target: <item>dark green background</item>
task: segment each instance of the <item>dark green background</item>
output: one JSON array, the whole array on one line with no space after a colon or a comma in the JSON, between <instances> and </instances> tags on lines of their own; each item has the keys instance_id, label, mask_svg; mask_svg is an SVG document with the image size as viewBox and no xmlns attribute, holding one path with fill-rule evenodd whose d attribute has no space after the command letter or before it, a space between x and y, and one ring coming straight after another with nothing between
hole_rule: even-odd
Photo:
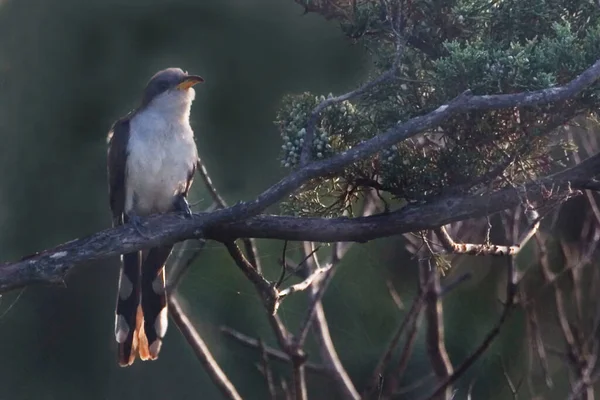
<instances>
[{"instance_id":1,"label":"dark green background","mask_svg":"<svg viewBox=\"0 0 600 400\"><path fill-rule=\"evenodd\" d=\"M0 2L0 225L0 260L10 260L110 226L105 173L105 136L112 122L137 105L142 88L154 71L174 65L203 76L207 82L198 88L191 116L199 151L220 191L229 202L252 198L284 174L277 159L281 142L272 121L283 94L304 91L341 93L357 84L368 73L369 59L365 51L344 38L336 24L303 12L292 0L167 1L135 0L15 0ZM36 286L2 296L0 304L0 399L166 399L221 398L172 323L158 362L138 362L128 369L117 368L113 330L118 264L116 259L75 268L64 288ZM407 305L414 294L416 265L404 252L400 237L355 247L341 266L325 299L332 335L344 363L359 390L363 388L382 350L402 317L388 296L384 280L391 279ZM256 294L217 242L211 242L182 284L181 291L187 311L213 352L245 399L266 399L265 383L256 368L258 353L219 335L218 326L225 324L275 345ZM473 349L497 316L502 289L501 268L486 261L465 259L457 269L476 267L474 278L453 292L446 300L447 346L455 365ZM487 360L463 382L457 398L465 398L465 386L476 377L475 394L486 399L507 398L498 353L513 372L522 374L526 343L522 320L517 313ZM430 372L421 336L402 384L408 384ZM282 243L262 241L261 257L268 279L276 278ZM297 328L306 301L302 293L287 300L279 313L292 330ZM326 379L309 374L309 388L315 399L332 398L334 385ZM190 201L203 200L197 209L208 206L211 200L198 179ZM273 361L277 376L288 377L288 367ZM291 254L298 257L299 244L290 244ZM318 362L318 354L310 344L311 361Z\"/></svg>"}]
</instances>

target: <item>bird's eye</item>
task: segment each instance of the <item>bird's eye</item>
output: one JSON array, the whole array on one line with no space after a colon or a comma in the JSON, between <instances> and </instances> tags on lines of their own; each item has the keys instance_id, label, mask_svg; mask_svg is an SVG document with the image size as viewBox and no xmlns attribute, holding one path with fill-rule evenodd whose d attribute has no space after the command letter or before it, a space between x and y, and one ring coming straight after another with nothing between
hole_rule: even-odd
<instances>
[{"instance_id":1,"label":"bird's eye","mask_svg":"<svg viewBox=\"0 0 600 400\"><path fill-rule=\"evenodd\" d=\"M160 82L159 85L160 90L163 91L167 90L169 86L168 83L169 82L162 81L164 82Z\"/></svg>"}]
</instances>

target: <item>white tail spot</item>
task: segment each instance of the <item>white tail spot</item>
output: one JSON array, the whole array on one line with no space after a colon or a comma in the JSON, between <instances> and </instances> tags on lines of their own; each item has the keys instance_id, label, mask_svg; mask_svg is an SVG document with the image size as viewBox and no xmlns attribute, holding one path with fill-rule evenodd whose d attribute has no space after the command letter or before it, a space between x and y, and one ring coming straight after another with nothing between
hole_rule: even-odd
<instances>
[{"instance_id":1,"label":"white tail spot","mask_svg":"<svg viewBox=\"0 0 600 400\"><path fill-rule=\"evenodd\" d=\"M158 337L163 338L165 335L167 330L168 324L168 312L167 307L164 307L160 312L157 317L155 321L154 327L157 335Z\"/></svg>"},{"instance_id":2,"label":"white tail spot","mask_svg":"<svg viewBox=\"0 0 600 400\"><path fill-rule=\"evenodd\" d=\"M161 339L157 339L148 348L151 359L155 359L157 358L160 351L162 345L162 341Z\"/></svg>"},{"instance_id":3,"label":"white tail spot","mask_svg":"<svg viewBox=\"0 0 600 400\"><path fill-rule=\"evenodd\" d=\"M133 285L129 278L122 272L121 272L119 284L119 297L121 300L125 300L129 298L131 296L133 289Z\"/></svg>"},{"instance_id":4,"label":"white tail spot","mask_svg":"<svg viewBox=\"0 0 600 400\"><path fill-rule=\"evenodd\" d=\"M115 322L115 333L116 341L119 343L123 343L126 339L129 333L130 329L128 324L125 319L122 315L116 315Z\"/></svg>"},{"instance_id":5,"label":"white tail spot","mask_svg":"<svg viewBox=\"0 0 600 400\"><path fill-rule=\"evenodd\" d=\"M164 268L157 276L152 283L152 288L155 293L159 295L163 295L165 291L164 270Z\"/></svg>"}]
</instances>

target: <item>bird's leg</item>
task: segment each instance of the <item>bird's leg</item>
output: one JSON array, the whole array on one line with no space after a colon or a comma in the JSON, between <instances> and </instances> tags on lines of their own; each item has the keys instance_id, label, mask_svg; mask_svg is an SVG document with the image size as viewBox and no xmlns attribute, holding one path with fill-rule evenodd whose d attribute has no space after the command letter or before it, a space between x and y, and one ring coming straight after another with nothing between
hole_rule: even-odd
<instances>
[{"instance_id":1,"label":"bird's leg","mask_svg":"<svg viewBox=\"0 0 600 400\"><path fill-rule=\"evenodd\" d=\"M191 210L188 202L185 195L184 194L180 194L176 196L174 204L175 208L175 210L183 213L186 218L193 218L193 214Z\"/></svg>"},{"instance_id":2,"label":"bird's leg","mask_svg":"<svg viewBox=\"0 0 600 400\"><path fill-rule=\"evenodd\" d=\"M140 216L139 216L132 211L130 211L127 215L127 222L131 224L137 233L141 236L146 239L149 239L149 235L143 232L143 224Z\"/></svg>"}]
</instances>

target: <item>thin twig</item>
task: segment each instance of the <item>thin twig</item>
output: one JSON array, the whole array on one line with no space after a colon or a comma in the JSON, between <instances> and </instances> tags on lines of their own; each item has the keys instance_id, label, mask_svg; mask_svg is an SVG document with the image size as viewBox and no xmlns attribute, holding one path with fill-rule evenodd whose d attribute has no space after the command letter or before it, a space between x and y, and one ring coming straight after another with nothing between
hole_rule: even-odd
<instances>
[{"instance_id":1,"label":"thin twig","mask_svg":"<svg viewBox=\"0 0 600 400\"><path fill-rule=\"evenodd\" d=\"M276 392L273 380L273 375L269 363L269 356L267 352L263 341L259 339L259 347L261 355L261 363L267 386L270 396L270 400L276 400Z\"/></svg>"},{"instance_id":2,"label":"thin twig","mask_svg":"<svg viewBox=\"0 0 600 400\"><path fill-rule=\"evenodd\" d=\"M176 296L168 296L169 314L194 352L213 382L225 397L229 399L240 400L243 399L238 393L233 385L219 366L208 348L183 311Z\"/></svg>"},{"instance_id":3,"label":"thin twig","mask_svg":"<svg viewBox=\"0 0 600 400\"><path fill-rule=\"evenodd\" d=\"M221 209L225 208L228 206L226 201L220 194L213 182L205 166L200 157L197 158L197 169L201 177L215 204ZM246 253L249 261L258 272L261 272L261 266L257 256L258 252L255 241L254 239L242 238Z\"/></svg>"},{"instance_id":4,"label":"thin twig","mask_svg":"<svg viewBox=\"0 0 600 400\"><path fill-rule=\"evenodd\" d=\"M580 350L575 338L574 333L567 317L568 313L566 307L564 293L558 284L555 281L553 285L554 291L556 313L556 317L561 328L564 340L565 340L572 368L577 369L580 364L581 358ZM538 258L541 266L542 274L546 283L553 281L555 275L550 266L550 262L546 245L545 240L539 232L536 236L538 251Z\"/></svg>"},{"instance_id":5,"label":"thin twig","mask_svg":"<svg viewBox=\"0 0 600 400\"><path fill-rule=\"evenodd\" d=\"M403 376L407 367L415 345L418 333L423 317L421 310L423 309L424 301L419 303L419 307L413 315L411 320L407 322L407 328L408 330L406 336L405 343L402 349L397 366L389 376L387 380L389 383L386 387L386 393L391 394L395 392L399 383L400 378Z\"/></svg>"},{"instance_id":6,"label":"thin twig","mask_svg":"<svg viewBox=\"0 0 600 400\"><path fill-rule=\"evenodd\" d=\"M399 310L404 310L405 307L399 294L394 287L392 282L388 279L387 281L386 279L386 285L391 298Z\"/></svg>"},{"instance_id":7,"label":"thin twig","mask_svg":"<svg viewBox=\"0 0 600 400\"><path fill-rule=\"evenodd\" d=\"M350 243L337 243L332 246L330 259L327 263L330 269L326 273L329 278L317 280L310 286L309 296L310 302L306 317L301 325L299 336L309 331L311 316L311 310L314 310L314 322L312 329L319 346L321 357L326 366L329 373L338 385L339 392L343 399L358 400L360 396L339 358L331 337L327 320L321 298L333 276L335 264L340 261L351 247ZM307 258L306 265L309 270L315 272L321 268L313 243L304 243L304 252ZM371 215L376 209L377 205L372 192L365 197L361 215ZM295 346L302 346L304 340L295 340Z\"/></svg>"},{"instance_id":8,"label":"thin twig","mask_svg":"<svg viewBox=\"0 0 600 400\"><path fill-rule=\"evenodd\" d=\"M280 300L287 296L297 292L306 290L320 275L328 272L332 267L332 265L329 265L326 267L319 268L313 272L303 281L297 284L295 284L279 292L279 298Z\"/></svg>"},{"instance_id":9,"label":"thin twig","mask_svg":"<svg viewBox=\"0 0 600 400\"><path fill-rule=\"evenodd\" d=\"M442 226L434 230L436 234L446 251L456 254L460 254L498 256L515 255L523 248L523 244L528 242L531 237L537 232L542 218L538 218L533 225L524 235L523 239L517 245L507 246L496 245L487 243L483 244L456 243L451 237L444 226Z\"/></svg>"},{"instance_id":10,"label":"thin twig","mask_svg":"<svg viewBox=\"0 0 600 400\"><path fill-rule=\"evenodd\" d=\"M458 277L456 277L449 282L444 284L441 288L440 297L444 297L445 296L464 282L472 278L472 273L470 272L463 272L465 273L461 273Z\"/></svg>"},{"instance_id":11,"label":"thin twig","mask_svg":"<svg viewBox=\"0 0 600 400\"><path fill-rule=\"evenodd\" d=\"M204 249L206 244L206 240L196 240L197 247L193 251L193 253L189 256L185 262L181 261L185 250L187 250L189 246L187 245L190 241L182 243L180 250L180 254L176 258L169 272L166 288L167 293L174 292L180 283L182 278Z\"/></svg>"},{"instance_id":12,"label":"thin twig","mask_svg":"<svg viewBox=\"0 0 600 400\"><path fill-rule=\"evenodd\" d=\"M253 338L233 329L225 326L220 327L221 332L234 339L244 346L255 349L260 348L260 340ZM273 358L280 361L290 363L291 360L288 354L282 351L278 350L264 344L264 348L268 355ZM309 362L306 362L305 366L308 372L323 373L325 370L325 366Z\"/></svg>"},{"instance_id":13,"label":"thin twig","mask_svg":"<svg viewBox=\"0 0 600 400\"><path fill-rule=\"evenodd\" d=\"M286 260L286 254L287 250L288 240L285 240L284 243L282 252L281 265L282 268L280 276L275 285L275 288L279 288L283 282L286 272L286 265L287 267Z\"/></svg>"},{"instance_id":14,"label":"thin twig","mask_svg":"<svg viewBox=\"0 0 600 400\"><path fill-rule=\"evenodd\" d=\"M516 272L514 256L507 256L507 279L506 298L502 312L498 320L484 338L480 345L455 369L452 375L438 385L434 390L431 395L425 399L430 400L434 399L440 394L445 391L448 386L452 384L465 373L468 368L472 366L475 362L488 348L499 333L501 328L504 324L510 313L513 309L516 290Z\"/></svg>"},{"instance_id":15,"label":"thin twig","mask_svg":"<svg viewBox=\"0 0 600 400\"><path fill-rule=\"evenodd\" d=\"M359 400L360 396L340 360L332 340L329 329L322 302L318 302L315 307L315 322L312 328L315 334L315 338L319 346L321 357L327 367L327 371L337 383L341 395L343 399Z\"/></svg>"},{"instance_id":16,"label":"thin twig","mask_svg":"<svg viewBox=\"0 0 600 400\"><path fill-rule=\"evenodd\" d=\"M584 399L593 399L594 397L593 385L600 377L600 370L593 374L598 358L598 345L597 342L594 351L590 356L586 363L581 366L580 376L574 384L567 400L575 400L580 398L584 391L586 392Z\"/></svg>"},{"instance_id":17,"label":"thin twig","mask_svg":"<svg viewBox=\"0 0 600 400\"><path fill-rule=\"evenodd\" d=\"M278 303L278 294L275 288L261 275L257 272L249 262L236 244L228 241L225 245L230 255L238 266L242 271L254 285L260 296L267 310L269 322L277 338L279 344L282 349L287 349L289 345L288 340L288 333L280 318L276 313L276 307Z\"/></svg>"},{"instance_id":18,"label":"thin twig","mask_svg":"<svg viewBox=\"0 0 600 400\"><path fill-rule=\"evenodd\" d=\"M295 400L307 400L307 395L306 378L305 369L306 357L302 351L298 350L295 354L292 355L292 377L294 388Z\"/></svg>"},{"instance_id":19,"label":"thin twig","mask_svg":"<svg viewBox=\"0 0 600 400\"><path fill-rule=\"evenodd\" d=\"M543 373L546 386L551 389L553 388L553 383L549 368L545 345L541 334L536 310L535 309L535 302L524 306L527 317L528 325L530 331L532 347L536 350L537 356Z\"/></svg>"},{"instance_id":20,"label":"thin twig","mask_svg":"<svg viewBox=\"0 0 600 400\"><path fill-rule=\"evenodd\" d=\"M280 384L282 391L284 394L286 400L293 400L293 397L291 392L285 379L282 377L280 380Z\"/></svg>"},{"instance_id":21,"label":"thin twig","mask_svg":"<svg viewBox=\"0 0 600 400\"><path fill-rule=\"evenodd\" d=\"M308 308L308 309L300 325L300 329L295 339L295 345L301 347L304 343L312 323L316 305L320 302L324 294L329 283L333 277L334 267L340 260L338 250L341 245L342 244L336 243L332 245L332 257L325 267L316 267L328 270L325 273L321 274L321 278L319 281L319 287L316 293L312 294Z\"/></svg>"},{"instance_id":22,"label":"thin twig","mask_svg":"<svg viewBox=\"0 0 600 400\"><path fill-rule=\"evenodd\" d=\"M454 371L445 346L442 304L440 298L441 287L438 269L431 265L431 258L419 262L419 269L423 281L430 280L430 284L426 286L425 303L426 304L425 313L427 321L426 340L429 359L438 382L445 382ZM440 394L440 399L446 399L450 398L452 391L452 387L448 384L444 394Z\"/></svg>"},{"instance_id":23,"label":"thin twig","mask_svg":"<svg viewBox=\"0 0 600 400\"><path fill-rule=\"evenodd\" d=\"M227 204L221 196L214 185L209 175L205 166L200 157L198 157L197 164L197 169L202 179L214 202L218 204L219 208L226 208Z\"/></svg>"},{"instance_id":24,"label":"thin twig","mask_svg":"<svg viewBox=\"0 0 600 400\"><path fill-rule=\"evenodd\" d=\"M180 305L176 295L174 293L181 280L191 265L202 251L206 242L201 239L198 242L198 246L187 260L183 263L183 254L188 249L190 241L182 243L177 254L176 253L169 273L166 287L168 303L169 314L187 342L192 349L213 382L226 398L233 399L241 399L235 388L226 375L221 369L201 337L188 318ZM213 204L208 210L215 208Z\"/></svg>"},{"instance_id":25,"label":"thin twig","mask_svg":"<svg viewBox=\"0 0 600 400\"><path fill-rule=\"evenodd\" d=\"M517 400L518 396L518 392L520 387L520 383L519 385L515 385L512 381L512 380L506 369L506 367L502 359L500 361L501 363L503 375L511 393L513 400Z\"/></svg>"},{"instance_id":26,"label":"thin twig","mask_svg":"<svg viewBox=\"0 0 600 400\"><path fill-rule=\"evenodd\" d=\"M425 291L420 291L418 296L414 298L410 308L390 341L372 374L370 382L367 388L366 395L371 394L379 382L379 377L383 375L389 364L400 340L407 327L412 324L417 314L419 314L421 309L424 304L425 296Z\"/></svg>"},{"instance_id":27,"label":"thin twig","mask_svg":"<svg viewBox=\"0 0 600 400\"><path fill-rule=\"evenodd\" d=\"M0 319L4 318L12 309L16 304L19 300L25 291L27 287L23 287L18 293L16 297L14 299L4 311L0 315ZM0 299L1 301L2 297L0 294Z\"/></svg>"}]
</instances>

